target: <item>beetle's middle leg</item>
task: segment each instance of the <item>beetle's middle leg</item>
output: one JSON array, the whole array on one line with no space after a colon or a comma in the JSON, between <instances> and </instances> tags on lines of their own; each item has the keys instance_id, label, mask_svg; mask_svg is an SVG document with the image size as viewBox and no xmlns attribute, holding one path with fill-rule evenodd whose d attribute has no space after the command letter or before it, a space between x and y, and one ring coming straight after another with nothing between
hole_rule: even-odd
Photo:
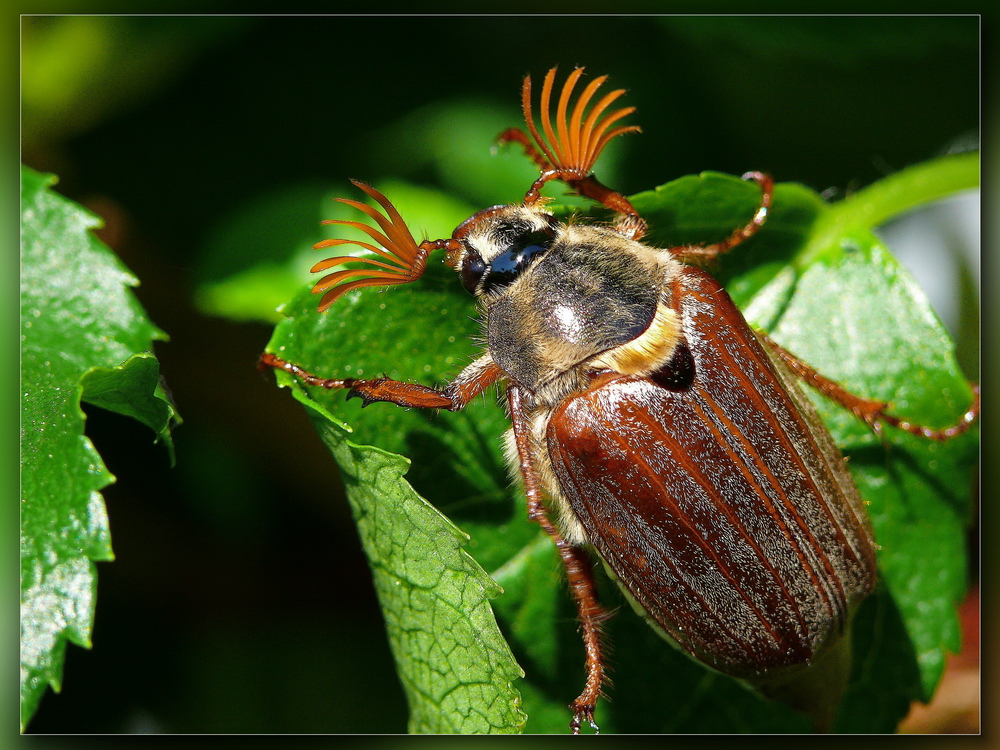
<instances>
[{"instance_id":1,"label":"beetle's middle leg","mask_svg":"<svg viewBox=\"0 0 1000 750\"><path fill-rule=\"evenodd\" d=\"M415 383L411 383L382 378L366 380L350 378L346 379L323 378L265 351L261 356L258 367L262 371L268 367L282 370L296 377L307 385L329 389L348 389L348 398L357 397L362 399L365 406L375 402L387 402L409 408L435 408L456 411L464 407L474 398L500 379L504 372L486 354L464 369L448 386L441 390Z\"/></svg>"},{"instance_id":2,"label":"beetle's middle leg","mask_svg":"<svg viewBox=\"0 0 1000 750\"><path fill-rule=\"evenodd\" d=\"M582 723L586 721L596 731L600 731L594 720L594 713L604 679L604 667L600 637L600 624L606 616L597 599L595 583L587 553L566 541L549 519L542 498L539 479L535 469L528 416L524 407L522 392L517 386L509 385L507 391L512 424L518 455L520 472L523 478L529 517L540 525L556 546L565 570L570 588L577 605L586 653L586 682L582 692L571 705L573 716L570 726L574 734L578 734Z\"/></svg>"},{"instance_id":3,"label":"beetle's middle leg","mask_svg":"<svg viewBox=\"0 0 1000 750\"><path fill-rule=\"evenodd\" d=\"M681 246L668 248L668 251L686 261L702 261L714 259L718 256L731 250L735 247L756 234L765 222L773 199L773 179L768 175L758 172L747 172L741 177L745 180L753 180L761 187L761 198L757 209L750 222L732 232L729 237L720 242L703 246Z\"/></svg>"}]
</instances>

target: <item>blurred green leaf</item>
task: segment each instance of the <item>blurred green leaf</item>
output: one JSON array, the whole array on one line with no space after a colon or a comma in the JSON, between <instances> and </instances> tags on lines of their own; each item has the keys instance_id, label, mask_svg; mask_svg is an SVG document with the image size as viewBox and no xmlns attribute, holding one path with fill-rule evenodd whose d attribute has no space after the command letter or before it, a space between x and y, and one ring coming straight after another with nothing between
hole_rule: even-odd
<instances>
[{"instance_id":1,"label":"blurred green leaf","mask_svg":"<svg viewBox=\"0 0 1000 750\"><path fill-rule=\"evenodd\" d=\"M171 448L169 429L176 416L159 382L158 363L148 352L154 340L166 338L148 319L128 288L139 284L110 251L89 232L100 220L48 189L55 178L22 168L21 206L21 539L21 723L24 728L49 684L60 690L66 640L89 648L96 590L95 561L113 559L106 512L99 490L114 480L84 432L85 417L80 407L81 399L135 418L147 425Z\"/></svg>"},{"instance_id":2,"label":"blurred green leaf","mask_svg":"<svg viewBox=\"0 0 1000 750\"><path fill-rule=\"evenodd\" d=\"M385 173L407 177L429 169L451 190L481 204L517 200L535 177L534 168L514 149L490 149L488 145L492 143L507 122L517 121L517 110L477 98L453 101L439 101L428 104L402 117L374 134L371 152L376 159L374 167ZM462 128L455 128L455 122L462 122Z\"/></svg>"},{"instance_id":3,"label":"blurred green leaf","mask_svg":"<svg viewBox=\"0 0 1000 750\"><path fill-rule=\"evenodd\" d=\"M666 16L660 22L704 48L723 48L778 61L820 62L851 68L872 64L873 60L889 60L900 59L918 62L926 60L928 47L963 43L977 22L973 16L923 16L895 17L892 24L859 24L857 16L825 17L820 24L815 17L801 16L772 17L764 24L759 23L759 18L740 16Z\"/></svg>"},{"instance_id":4,"label":"blurred green leaf","mask_svg":"<svg viewBox=\"0 0 1000 750\"><path fill-rule=\"evenodd\" d=\"M240 205L239 209L221 217L206 238L200 253L196 277L195 306L204 313L240 321L255 320L277 324L282 318L277 309L300 288L303 279L316 259L312 245L323 238L319 224L321 213L331 201L318 184L308 183L303 185L285 186Z\"/></svg>"},{"instance_id":5,"label":"blurred green leaf","mask_svg":"<svg viewBox=\"0 0 1000 750\"><path fill-rule=\"evenodd\" d=\"M968 407L971 391L953 361L952 347L922 295L871 232L862 200L884 208L877 185L833 206L800 185L780 184L765 229L714 269L746 310L748 319L766 328L787 348L859 394L893 401L895 413L934 427L950 424ZM965 586L964 526L969 516L969 490L977 449L977 431L940 445L889 429L884 446L849 414L812 393L870 506L879 544L882 585L861 609L855 621L855 659L850 685L834 729L843 732L892 732L913 699L926 697L938 680L945 652L957 648L956 604ZM555 552L526 518L519 493L510 489L499 448L506 421L497 405L478 402L460 413L431 414L379 404L361 415L357 401L345 403L343 395L293 384L298 399L311 404L318 429L328 443L350 423L362 431L349 443L355 452L365 443L410 456L413 464L392 494L406 496L411 486L472 537L468 548L506 591L493 602L515 655L527 674L520 687L529 732L565 732L570 717L566 706L583 684L583 652ZM441 384L475 356L473 305L448 272L435 268L405 291L349 293L324 316L315 312L316 299L304 289L288 306L268 350L326 377L388 377ZM806 719L778 703L766 701L735 680L711 672L665 644L633 613L624 610L606 624L614 683L596 718L606 732L808 732ZM754 185L722 174L685 177L632 199L653 226L652 241L659 245L717 241L751 218L760 196ZM952 186L978 184L976 155L943 159L899 176L890 214L935 198L934 173L958 175ZM387 557L432 581L443 573L433 558L406 559L407 548L362 531L376 576ZM362 488L349 460L347 494L374 502L389 486ZM401 474L401 458L371 452L385 476ZM613 607L629 609L612 584L601 577L602 598ZM387 603L390 632L396 627L399 601ZM447 632L430 636L442 645L453 642ZM397 650L401 674L414 671ZM344 447L332 447L337 459L345 462ZM369 509L354 511L367 525Z\"/></svg>"}]
</instances>

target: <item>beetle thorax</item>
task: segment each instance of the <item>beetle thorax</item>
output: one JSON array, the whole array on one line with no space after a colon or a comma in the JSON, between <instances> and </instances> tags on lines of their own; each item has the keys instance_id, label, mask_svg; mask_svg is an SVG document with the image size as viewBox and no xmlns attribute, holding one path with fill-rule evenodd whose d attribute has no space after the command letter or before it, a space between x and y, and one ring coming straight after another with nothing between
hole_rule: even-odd
<instances>
[{"instance_id":1,"label":"beetle thorax","mask_svg":"<svg viewBox=\"0 0 1000 750\"><path fill-rule=\"evenodd\" d=\"M479 295L486 309L488 343L491 357L511 378L532 391L543 401L554 402L581 387L589 371L596 369L617 369L618 358L604 356L641 339L656 321L656 346L642 348L627 359L634 369L637 355L645 367L645 358L664 359L669 357L680 328L669 306L669 282L679 271L682 265L664 253L628 239L607 227L557 224L549 245L535 254L510 283Z\"/></svg>"}]
</instances>

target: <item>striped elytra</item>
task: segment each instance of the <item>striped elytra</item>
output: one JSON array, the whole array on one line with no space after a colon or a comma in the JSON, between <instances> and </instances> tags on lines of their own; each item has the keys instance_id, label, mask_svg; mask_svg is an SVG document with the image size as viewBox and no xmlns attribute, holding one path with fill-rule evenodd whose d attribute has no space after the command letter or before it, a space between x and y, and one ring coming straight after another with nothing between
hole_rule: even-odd
<instances>
[{"instance_id":1,"label":"striped elytra","mask_svg":"<svg viewBox=\"0 0 1000 750\"><path fill-rule=\"evenodd\" d=\"M668 389L652 379L601 374L586 391L567 400L549 419L546 444L561 489L591 543L639 609L661 630L696 658L728 674L748 678L782 667L807 663L829 642L842 634L856 605L871 591L876 576L872 534L864 508L841 457L806 400L788 385L783 365L773 362L722 288L703 272L686 268L673 288L685 338L693 344L688 387Z\"/></svg>"}]
</instances>

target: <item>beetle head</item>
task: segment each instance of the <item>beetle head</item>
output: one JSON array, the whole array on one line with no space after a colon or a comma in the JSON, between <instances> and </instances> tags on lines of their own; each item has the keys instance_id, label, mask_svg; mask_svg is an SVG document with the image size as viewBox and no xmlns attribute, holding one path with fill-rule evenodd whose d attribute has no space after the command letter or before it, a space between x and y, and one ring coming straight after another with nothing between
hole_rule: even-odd
<instances>
[{"instance_id":1,"label":"beetle head","mask_svg":"<svg viewBox=\"0 0 1000 750\"><path fill-rule=\"evenodd\" d=\"M561 225L551 214L533 206L493 206L477 213L457 227L451 238L458 244L449 249L444 262L458 272L465 288L477 297L488 296L508 286L526 269L542 257L551 245Z\"/></svg>"}]
</instances>

